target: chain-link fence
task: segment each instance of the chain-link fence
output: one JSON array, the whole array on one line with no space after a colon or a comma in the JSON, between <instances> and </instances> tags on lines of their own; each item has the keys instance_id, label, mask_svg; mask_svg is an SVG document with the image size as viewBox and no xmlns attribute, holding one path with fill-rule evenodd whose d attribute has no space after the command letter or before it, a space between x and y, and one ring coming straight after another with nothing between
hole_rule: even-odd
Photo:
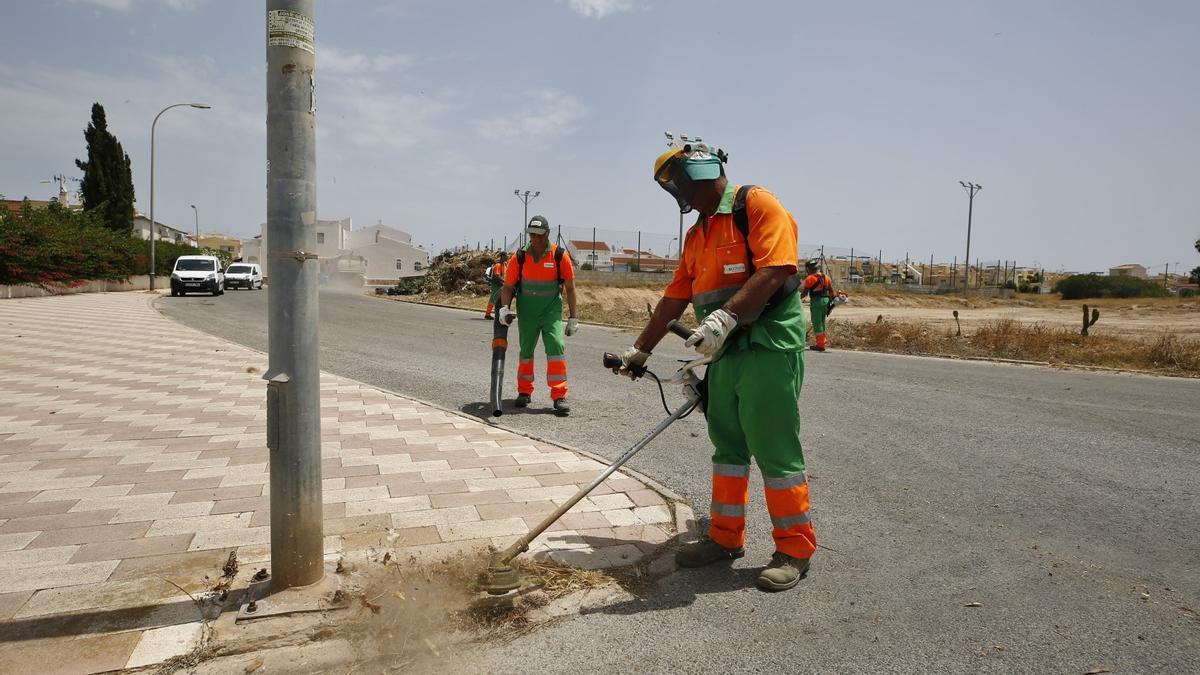
<instances>
[{"instance_id":1,"label":"chain-link fence","mask_svg":"<svg viewBox=\"0 0 1200 675\"><path fill-rule=\"evenodd\" d=\"M966 268L960 259L938 260L933 255L921 256L906 251L903 256L891 256L884 250L809 244L800 242L797 253L798 261L818 260L822 271L840 285L885 284L932 291L960 289L964 287L964 273L969 274L968 289L1019 288L1041 282L1044 275L1040 269L1019 266L1017 261L976 259ZM552 227L552 235L559 246L566 247L579 270L616 273L672 273L679 264L679 235L628 229L568 226ZM517 233L499 238L458 247L454 250L488 250L512 252L525 244L524 235ZM683 222L685 232L691 222Z\"/></svg>"}]
</instances>

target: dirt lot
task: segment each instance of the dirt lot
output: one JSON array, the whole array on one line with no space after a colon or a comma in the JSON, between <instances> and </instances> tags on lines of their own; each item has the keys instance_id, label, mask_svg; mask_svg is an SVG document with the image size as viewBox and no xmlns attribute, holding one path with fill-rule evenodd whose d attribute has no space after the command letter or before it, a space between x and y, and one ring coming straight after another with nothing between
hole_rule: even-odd
<instances>
[{"instance_id":1,"label":"dirt lot","mask_svg":"<svg viewBox=\"0 0 1200 675\"><path fill-rule=\"evenodd\" d=\"M1016 296L1007 299L954 295L927 296L872 289L851 294L849 302L839 307L831 318L835 321L861 323L874 322L880 316L891 322L923 323L934 329L955 330L953 311L958 310L963 330L969 332L987 323L1008 318L1022 325L1042 324L1049 328L1078 330L1081 326L1083 301L1061 301L1055 296ZM1184 338L1200 337L1200 298L1184 299L1107 299L1087 301L1088 306L1100 309L1100 319L1089 331L1091 335L1117 337L1152 342L1168 332ZM662 293L662 287L618 288L580 283L578 290L580 315L585 321L623 326L641 326ZM422 301L483 309L487 298L440 294L421 296Z\"/></svg>"}]
</instances>

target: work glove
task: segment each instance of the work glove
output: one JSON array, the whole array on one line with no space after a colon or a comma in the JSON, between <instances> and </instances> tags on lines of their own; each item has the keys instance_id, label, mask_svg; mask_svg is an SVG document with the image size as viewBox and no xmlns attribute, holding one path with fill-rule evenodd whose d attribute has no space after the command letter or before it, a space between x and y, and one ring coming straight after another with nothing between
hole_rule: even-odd
<instances>
[{"instance_id":1,"label":"work glove","mask_svg":"<svg viewBox=\"0 0 1200 675\"><path fill-rule=\"evenodd\" d=\"M578 330L579 323L579 319L576 317L569 317L565 329L565 335L570 336L574 335Z\"/></svg>"},{"instance_id":2,"label":"work glove","mask_svg":"<svg viewBox=\"0 0 1200 675\"><path fill-rule=\"evenodd\" d=\"M501 307L498 314L498 320L506 326L510 326L516 318L516 315L506 307Z\"/></svg>"},{"instance_id":3,"label":"work glove","mask_svg":"<svg viewBox=\"0 0 1200 675\"><path fill-rule=\"evenodd\" d=\"M686 346L695 348L697 352L704 356L713 356L719 351L724 342L737 326L737 319L730 313L723 309L717 309L708 315L704 320L685 342Z\"/></svg>"},{"instance_id":4,"label":"work glove","mask_svg":"<svg viewBox=\"0 0 1200 675\"><path fill-rule=\"evenodd\" d=\"M622 375L635 379L643 373L645 368L645 362L649 358L650 353L642 351L635 346L630 346L621 356L621 361L622 365L620 371Z\"/></svg>"}]
</instances>

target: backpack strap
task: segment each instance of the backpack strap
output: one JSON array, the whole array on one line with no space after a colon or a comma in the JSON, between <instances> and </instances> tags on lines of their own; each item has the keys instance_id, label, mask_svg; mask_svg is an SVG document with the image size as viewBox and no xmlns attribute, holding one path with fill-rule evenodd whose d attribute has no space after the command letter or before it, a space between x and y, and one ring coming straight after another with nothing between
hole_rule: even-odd
<instances>
[{"instance_id":1,"label":"backpack strap","mask_svg":"<svg viewBox=\"0 0 1200 675\"><path fill-rule=\"evenodd\" d=\"M757 186L751 185L743 185L738 188L734 198L732 214L735 226L743 236L746 252L746 261L748 278L756 270L753 261L754 257L749 242L749 222L746 204L748 193ZM802 285L802 276L798 270L797 273L788 278L772 295L764 306L760 315L765 313L782 302Z\"/></svg>"},{"instance_id":2,"label":"backpack strap","mask_svg":"<svg viewBox=\"0 0 1200 675\"><path fill-rule=\"evenodd\" d=\"M518 270L516 283L514 289L516 293L520 293L521 289L523 274L523 269L526 257L526 251L523 249L518 249L515 254Z\"/></svg>"}]
</instances>

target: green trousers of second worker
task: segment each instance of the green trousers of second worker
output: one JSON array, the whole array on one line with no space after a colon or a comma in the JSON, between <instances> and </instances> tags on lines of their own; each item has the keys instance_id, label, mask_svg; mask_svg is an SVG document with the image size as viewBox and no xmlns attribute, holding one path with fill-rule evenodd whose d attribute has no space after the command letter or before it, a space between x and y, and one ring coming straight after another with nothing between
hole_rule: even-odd
<instances>
[{"instance_id":1,"label":"green trousers of second worker","mask_svg":"<svg viewBox=\"0 0 1200 675\"><path fill-rule=\"evenodd\" d=\"M564 333L564 326L561 315L545 314L538 316L527 313L518 315L517 324L520 348L518 370L518 394L532 394L534 390L534 358L539 336L542 340L547 358L546 376L553 401L567 396L567 365L565 356Z\"/></svg>"},{"instance_id":2,"label":"green trousers of second worker","mask_svg":"<svg viewBox=\"0 0 1200 675\"><path fill-rule=\"evenodd\" d=\"M811 328L813 333L816 347L823 349L827 346L826 328L825 324L830 302L830 298L825 296L815 297L810 299Z\"/></svg>"},{"instance_id":3,"label":"green trousers of second worker","mask_svg":"<svg viewBox=\"0 0 1200 675\"><path fill-rule=\"evenodd\" d=\"M708 536L726 548L740 548L743 544L751 457L763 474L768 510L773 524L773 535L777 550L797 558L810 558L816 547L816 539L809 517L809 496L800 431L798 399L803 380L804 351L775 351L743 341L726 350L719 360L709 366L707 414L710 439L716 448L713 457L713 497L710 513L713 521Z\"/></svg>"}]
</instances>

